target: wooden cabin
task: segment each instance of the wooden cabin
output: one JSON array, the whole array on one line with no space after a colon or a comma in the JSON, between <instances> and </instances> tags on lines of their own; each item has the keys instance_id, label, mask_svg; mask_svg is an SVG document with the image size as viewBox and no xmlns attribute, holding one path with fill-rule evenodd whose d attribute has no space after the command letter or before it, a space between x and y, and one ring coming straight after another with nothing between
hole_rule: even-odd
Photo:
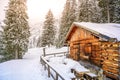
<instances>
[{"instance_id":1,"label":"wooden cabin","mask_svg":"<svg viewBox=\"0 0 120 80\"><path fill-rule=\"evenodd\" d=\"M109 77L116 80L120 80L120 24L115 24L111 23L107 24L100 24L85 22L77 23L79 22L74 22L71 26L69 32L68 32L66 37L66 41L68 44L70 48L70 57L75 60L84 60L94 64L102 69L104 74L108 77Z\"/></svg>"}]
</instances>

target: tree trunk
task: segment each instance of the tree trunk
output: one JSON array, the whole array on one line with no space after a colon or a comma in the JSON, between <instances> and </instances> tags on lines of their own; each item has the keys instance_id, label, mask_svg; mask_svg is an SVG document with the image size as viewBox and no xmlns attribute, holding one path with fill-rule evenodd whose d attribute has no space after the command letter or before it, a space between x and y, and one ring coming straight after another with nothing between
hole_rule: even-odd
<instances>
[{"instance_id":1,"label":"tree trunk","mask_svg":"<svg viewBox=\"0 0 120 80\"><path fill-rule=\"evenodd\" d=\"M18 59L18 52L16 48L15 53L15 59Z\"/></svg>"},{"instance_id":2,"label":"tree trunk","mask_svg":"<svg viewBox=\"0 0 120 80\"><path fill-rule=\"evenodd\" d=\"M107 15L108 23L110 23L110 12L109 9L110 11L109 6L109 0L107 0Z\"/></svg>"}]
</instances>

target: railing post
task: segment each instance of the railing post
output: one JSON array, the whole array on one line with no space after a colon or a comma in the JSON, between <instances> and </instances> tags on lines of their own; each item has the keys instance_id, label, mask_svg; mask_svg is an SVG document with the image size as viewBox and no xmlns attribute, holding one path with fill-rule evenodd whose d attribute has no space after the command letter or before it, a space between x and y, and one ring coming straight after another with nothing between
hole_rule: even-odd
<instances>
[{"instance_id":1,"label":"railing post","mask_svg":"<svg viewBox=\"0 0 120 80\"><path fill-rule=\"evenodd\" d=\"M43 49L43 56L45 57L46 56L45 49L44 47Z\"/></svg>"},{"instance_id":2,"label":"railing post","mask_svg":"<svg viewBox=\"0 0 120 80\"><path fill-rule=\"evenodd\" d=\"M54 54L54 57L56 57L56 54Z\"/></svg>"},{"instance_id":3,"label":"railing post","mask_svg":"<svg viewBox=\"0 0 120 80\"><path fill-rule=\"evenodd\" d=\"M43 62L42 57L40 57L40 61L43 67L44 64L44 60Z\"/></svg>"},{"instance_id":4,"label":"railing post","mask_svg":"<svg viewBox=\"0 0 120 80\"><path fill-rule=\"evenodd\" d=\"M46 70L46 62L44 60L44 70Z\"/></svg>"},{"instance_id":5,"label":"railing post","mask_svg":"<svg viewBox=\"0 0 120 80\"><path fill-rule=\"evenodd\" d=\"M48 77L50 77L50 66L48 64Z\"/></svg>"},{"instance_id":6,"label":"railing post","mask_svg":"<svg viewBox=\"0 0 120 80\"><path fill-rule=\"evenodd\" d=\"M76 78L71 78L71 80L76 80ZM78 79L77 78L77 80L78 80Z\"/></svg>"},{"instance_id":7,"label":"railing post","mask_svg":"<svg viewBox=\"0 0 120 80\"><path fill-rule=\"evenodd\" d=\"M58 80L58 74L56 72L56 79L54 80Z\"/></svg>"}]
</instances>

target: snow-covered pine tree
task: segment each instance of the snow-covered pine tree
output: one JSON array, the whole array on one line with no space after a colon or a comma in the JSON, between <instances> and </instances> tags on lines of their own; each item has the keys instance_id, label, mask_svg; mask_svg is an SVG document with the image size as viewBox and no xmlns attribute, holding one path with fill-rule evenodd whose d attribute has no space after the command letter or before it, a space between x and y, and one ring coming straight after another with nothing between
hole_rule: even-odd
<instances>
[{"instance_id":1,"label":"snow-covered pine tree","mask_svg":"<svg viewBox=\"0 0 120 80\"><path fill-rule=\"evenodd\" d=\"M78 21L83 22L83 21L86 22L100 22L100 15L101 15L99 6L98 5L98 1L96 0L78 0L78 4L79 2L78 7L78 11L77 9L78 17Z\"/></svg>"},{"instance_id":2,"label":"snow-covered pine tree","mask_svg":"<svg viewBox=\"0 0 120 80\"><path fill-rule=\"evenodd\" d=\"M55 45L58 47L60 47L64 46L65 39L66 35L67 34L70 27L73 22L76 21L76 0L67 0L62 14L60 25L59 33L57 42L59 42Z\"/></svg>"},{"instance_id":3,"label":"snow-covered pine tree","mask_svg":"<svg viewBox=\"0 0 120 80\"><path fill-rule=\"evenodd\" d=\"M64 9L62 13L62 15L60 23L59 34L58 32L59 36L58 34L58 41L57 39L58 44L57 42L56 45L57 47L61 47L63 45L64 41L65 37L64 39L65 35L65 28L67 24L67 20L68 22L67 17L68 16L70 9L70 1L68 0L66 0L66 3Z\"/></svg>"},{"instance_id":4,"label":"snow-covered pine tree","mask_svg":"<svg viewBox=\"0 0 120 80\"><path fill-rule=\"evenodd\" d=\"M6 10L6 14L4 22L5 24L3 32L3 40L1 41L4 41L5 51L4 55L6 60L13 59L22 58L22 55L27 51L28 47L29 38L30 34L28 22L27 20L28 18L26 11L27 7L26 6L26 0L10 0L9 3L8 9Z\"/></svg>"},{"instance_id":5,"label":"snow-covered pine tree","mask_svg":"<svg viewBox=\"0 0 120 80\"><path fill-rule=\"evenodd\" d=\"M101 18L101 22L105 22L103 23L109 22L108 15L109 17L109 12L107 6L106 2L107 3L108 3L107 0L98 0L99 2L99 4L98 4L101 9L102 14Z\"/></svg>"},{"instance_id":6,"label":"snow-covered pine tree","mask_svg":"<svg viewBox=\"0 0 120 80\"><path fill-rule=\"evenodd\" d=\"M55 39L56 29L55 27L57 27L53 24L55 23L54 16L51 10L49 10L47 14L45 19L46 19L44 22L43 31L41 39L41 46L44 47L46 46L51 47L49 46L54 45L55 41L54 43Z\"/></svg>"},{"instance_id":7,"label":"snow-covered pine tree","mask_svg":"<svg viewBox=\"0 0 120 80\"><path fill-rule=\"evenodd\" d=\"M101 16L102 22L109 22L107 23L111 22L109 23L113 22L116 23L120 23L120 14L119 16L120 12L120 0L99 0L99 6L101 7L102 17Z\"/></svg>"},{"instance_id":8,"label":"snow-covered pine tree","mask_svg":"<svg viewBox=\"0 0 120 80\"><path fill-rule=\"evenodd\" d=\"M120 23L120 0L113 0L114 2L114 6L113 4L114 8L114 14L113 12L114 16L112 22L115 23Z\"/></svg>"}]
</instances>

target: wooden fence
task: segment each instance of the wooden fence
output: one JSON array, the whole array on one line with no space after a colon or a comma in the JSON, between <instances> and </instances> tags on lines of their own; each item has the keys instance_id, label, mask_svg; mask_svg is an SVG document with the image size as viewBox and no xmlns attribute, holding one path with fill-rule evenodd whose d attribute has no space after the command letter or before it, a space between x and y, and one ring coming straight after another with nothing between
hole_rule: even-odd
<instances>
[{"instance_id":1,"label":"wooden fence","mask_svg":"<svg viewBox=\"0 0 120 80\"><path fill-rule=\"evenodd\" d=\"M63 76L68 76L66 75L62 76L64 75L62 75L58 72L56 71L58 70L56 70L51 66L47 60L44 60L46 59L42 56L41 55L41 60L40 60L42 65L44 66L44 69L48 71L48 76L49 78L51 74L51 76L54 80L58 80L58 78L61 78L63 80L69 80L67 79ZM53 70L55 73L55 77L52 73ZM74 80L76 78L71 78L71 80ZM56 56L56 53L55 54ZM62 53L61 52L61 54L62 54ZM52 55L52 54L51 53L51 55ZM53 53L53 55L54 55L54 54ZM52 70L52 71L51 72L51 70Z\"/></svg>"},{"instance_id":2,"label":"wooden fence","mask_svg":"<svg viewBox=\"0 0 120 80\"><path fill-rule=\"evenodd\" d=\"M47 56L53 55L55 58L57 55L61 55L66 56L66 54L69 52L62 52L58 53L52 53L44 55Z\"/></svg>"},{"instance_id":3,"label":"wooden fence","mask_svg":"<svg viewBox=\"0 0 120 80\"><path fill-rule=\"evenodd\" d=\"M43 48L43 54L44 58L46 56L54 55L55 58L57 56L55 55L60 55L61 54L65 56L69 53L69 51L65 52L53 53L46 54L45 48Z\"/></svg>"}]
</instances>

